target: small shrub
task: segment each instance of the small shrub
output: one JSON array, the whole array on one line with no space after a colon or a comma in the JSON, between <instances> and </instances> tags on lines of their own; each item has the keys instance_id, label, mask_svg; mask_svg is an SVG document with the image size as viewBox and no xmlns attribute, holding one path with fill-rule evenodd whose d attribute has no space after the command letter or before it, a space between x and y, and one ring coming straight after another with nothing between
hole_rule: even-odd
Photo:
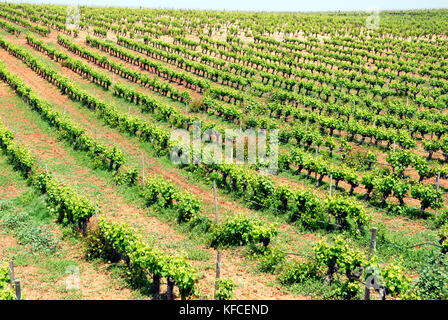
<instances>
[{"instance_id":1,"label":"small shrub","mask_svg":"<svg viewBox=\"0 0 448 320\"><path fill-rule=\"evenodd\" d=\"M24 212L21 212L17 213L9 213L5 214L2 218L2 220L5 226L9 231L13 231L18 229L22 227L28 222L29 218L28 214Z\"/></svg>"},{"instance_id":2,"label":"small shrub","mask_svg":"<svg viewBox=\"0 0 448 320\"><path fill-rule=\"evenodd\" d=\"M199 214L202 204L201 200L189 193L181 193L179 197L178 201L176 205L178 213L178 222L188 222L195 218Z\"/></svg>"},{"instance_id":3,"label":"small shrub","mask_svg":"<svg viewBox=\"0 0 448 320\"><path fill-rule=\"evenodd\" d=\"M217 281L216 300L229 300L233 298L235 285L233 281L231 279L227 279L219 278Z\"/></svg>"},{"instance_id":4,"label":"small shrub","mask_svg":"<svg viewBox=\"0 0 448 320\"><path fill-rule=\"evenodd\" d=\"M319 270L317 265L313 262L303 262L296 261L292 262L289 262L285 267L283 271L279 277L280 282L285 285L290 285L296 283L300 283L310 278L319 278Z\"/></svg>"},{"instance_id":5,"label":"small shrub","mask_svg":"<svg viewBox=\"0 0 448 320\"><path fill-rule=\"evenodd\" d=\"M273 273L284 263L286 255L286 253L280 249L274 247L267 250L264 255L260 258L260 264L259 262L260 271L269 273Z\"/></svg>"},{"instance_id":6,"label":"small shrub","mask_svg":"<svg viewBox=\"0 0 448 320\"><path fill-rule=\"evenodd\" d=\"M439 256L434 258L430 258L425 264L416 283L416 286L418 289L420 297L426 300L444 300L448 299L448 263L444 255Z\"/></svg>"},{"instance_id":7,"label":"small shrub","mask_svg":"<svg viewBox=\"0 0 448 320\"><path fill-rule=\"evenodd\" d=\"M56 251L59 243L49 231L36 226L30 225L24 225L24 227L20 228L16 231L16 237L20 243L26 245L30 245L33 251L41 251L51 253Z\"/></svg>"},{"instance_id":8,"label":"small shrub","mask_svg":"<svg viewBox=\"0 0 448 320\"><path fill-rule=\"evenodd\" d=\"M189 111L193 113L199 112L205 110L205 106L202 100L200 99L194 99L196 100L192 100L189 105Z\"/></svg>"},{"instance_id":9,"label":"small shrub","mask_svg":"<svg viewBox=\"0 0 448 320\"><path fill-rule=\"evenodd\" d=\"M4 265L0 265L0 301L3 300L15 300L15 296L14 292L9 286L10 281L9 272L9 268L7 264L2 264Z\"/></svg>"},{"instance_id":10,"label":"small shrub","mask_svg":"<svg viewBox=\"0 0 448 320\"><path fill-rule=\"evenodd\" d=\"M361 284L358 282L345 281L342 285L337 288L334 292L335 295L340 297L346 300L350 300L356 297L361 291Z\"/></svg>"},{"instance_id":11,"label":"small shrub","mask_svg":"<svg viewBox=\"0 0 448 320\"><path fill-rule=\"evenodd\" d=\"M29 245L33 251L42 251L48 253L53 253L58 249L59 242L50 231L44 229L40 226L36 226L32 221L28 213L22 212L17 213L9 212L1 218L7 230L11 231L17 238L19 242L24 245Z\"/></svg>"},{"instance_id":12,"label":"small shrub","mask_svg":"<svg viewBox=\"0 0 448 320\"><path fill-rule=\"evenodd\" d=\"M138 177L138 173L136 167L125 172L120 172L115 175L114 176L114 182L118 185L126 185L124 184L131 185L135 185L137 181Z\"/></svg>"},{"instance_id":13,"label":"small shrub","mask_svg":"<svg viewBox=\"0 0 448 320\"><path fill-rule=\"evenodd\" d=\"M261 221L241 214L224 223L213 226L211 237L211 247L226 246L234 246L259 243L263 243L266 248L273 237L277 235L277 225L266 225Z\"/></svg>"},{"instance_id":14,"label":"small shrub","mask_svg":"<svg viewBox=\"0 0 448 320\"><path fill-rule=\"evenodd\" d=\"M106 245L106 240L103 235L98 228L92 228L94 229L89 229L85 238L84 245L85 243L85 254L87 259L90 260L100 258L104 259L106 261L116 261L117 259L116 253L111 246Z\"/></svg>"},{"instance_id":15,"label":"small shrub","mask_svg":"<svg viewBox=\"0 0 448 320\"><path fill-rule=\"evenodd\" d=\"M392 263L383 269L383 277L385 282L387 295L396 296L407 291L409 289L411 281L404 273L404 268L400 264L396 264Z\"/></svg>"}]
</instances>

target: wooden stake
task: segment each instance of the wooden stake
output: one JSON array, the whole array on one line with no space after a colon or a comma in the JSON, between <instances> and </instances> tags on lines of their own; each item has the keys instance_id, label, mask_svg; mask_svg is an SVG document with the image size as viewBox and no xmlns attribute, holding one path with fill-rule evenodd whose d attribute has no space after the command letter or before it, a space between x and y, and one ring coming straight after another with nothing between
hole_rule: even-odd
<instances>
[{"instance_id":1,"label":"wooden stake","mask_svg":"<svg viewBox=\"0 0 448 320\"><path fill-rule=\"evenodd\" d=\"M370 231L372 232L371 236L369 252L368 260L370 260L371 259L374 252L376 246L376 242L377 228L373 227ZM370 300L370 287L369 287L366 285L365 289L364 300ZM380 293L380 297L382 295L381 291Z\"/></svg>"},{"instance_id":2,"label":"wooden stake","mask_svg":"<svg viewBox=\"0 0 448 320\"><path fill-rule=\"evenodd\" d=\"M331 198L332 195L332 185L333 181L332 174L330 176L330 183L329 194Z\"/></svg>"},{"instance_id":3,"label":"wooden stake","mask_svg":"<svg viewBox=\"0 0 448 320\"><path fill-rule=\"evenodd\" d=\"M437 193L439 192L440 182L440 172L438 172L436 180L436 189ZM435 216L438 216L438 213L436 208L435 211Z\"/></svg>"},{"instance_id":4,"label":"wooden stake","mask_svg":"<svg viewBox=\"0 0 448 320\"><path fill-rule=\"evenodd\" d=\"M386 300L386 292L384 288L380 287L379 290L380 300Z\"/></svg>"},{"instance_id":5,"label":"wooden stake","mask_svg":"<svg viewBox=\"0 0 448 320\"><path fill-rule=\"evenodd\" d=\"M216 187L216 183L214 179L213 182L213 188L214 196L215 212L215 221L218 225L218 206L217 202Z\"/></svg>"},{"instance_id":6,"label":"wooden stake","mask_svg":"<svg viewBox=\"0 0 448 320\"><path fill-rule=\"evenodd\" d=\"M217 279L221 278L220 277L221 267L221 258L222 254L220 250L218 250L217 253L216 271L215 288L215 293L214 295L216 300L217 283ZM216 191L216 183L214 179L213 181L214 203L215 203L215 221L217 225L218 223L218 207Z\"/></svg>"},{"instance_id":7,"label":"wooden stake","mask_svg":"<svg viewBox=\"0 0 448 320\"><path fill-rule=\"evenodd\" d=\"M370 300L370 288L366 285L365 289L364 300Z\"/></svg>"},{"instance_id":8,"label":"wooden stake","mask_svg":"<svg viewBox=\"0 0 448 320\"><path fill-rule=\"evenodd\" d=\"M174 280L170 277L168 277L167 282L167 289L166 294L167 300L174 300L173 290L174 288Z\"/></svg>"},{"instance_id":9,"label":"wooden stake","mask_svg":"<svg viewBox=\"0 0 448 320\"><path fill-rule=\"evenodd\" d=\"M21 289L20 280L14 280L15 288L16 300L22 300Z\"/></svg>"},{"instance_id":10,"label":"wooden stake","mask_svg":"<svg viewBox=\"0 0 448 320\"><path fill-rule=\"evenodd\" d=\"M214 296L216 300L216 293L218 288L217 287L218 282L216 281L220 278L221 268L221 261L222 255L221 251L218 250L217 255L216 270L215 287L215 291Z\"/></svg>"},{"instance_id":11,"label":"wooden stake","mask_svg":"<svg viewBox=\"0 0 448 320\"><path fill-rule=\"evenodd\" d=\"M370 245L369 252L368 260L370 260L374 252L376 245L376 241L377 229L378 228L374 227L370 230L372 234L371 235Z\"/></svg>"}]
</instances>

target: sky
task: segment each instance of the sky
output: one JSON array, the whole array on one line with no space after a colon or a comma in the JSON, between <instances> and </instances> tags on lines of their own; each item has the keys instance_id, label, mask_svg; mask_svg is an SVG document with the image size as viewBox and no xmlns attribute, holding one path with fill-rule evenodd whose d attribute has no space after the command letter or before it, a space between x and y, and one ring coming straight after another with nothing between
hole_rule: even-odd
<instances>
[{"instance_id":1,"label":"sky","mask_svg":"<svg viewBox=\"0 0 448 320\"><path fill-rule=\"evenodd\" d=\"M79 5L111 6L130 7L166 8L189 9L231 10L248 11L338 11L363 11L375 9L380 10L409 9L421 9L448 8L448 0L370 0L366 1L354 0L270 0L166 0L28 0L24 1L16 0L8 0L5 2L10 2L45 3Z\"/></svg>"}]
</instances>

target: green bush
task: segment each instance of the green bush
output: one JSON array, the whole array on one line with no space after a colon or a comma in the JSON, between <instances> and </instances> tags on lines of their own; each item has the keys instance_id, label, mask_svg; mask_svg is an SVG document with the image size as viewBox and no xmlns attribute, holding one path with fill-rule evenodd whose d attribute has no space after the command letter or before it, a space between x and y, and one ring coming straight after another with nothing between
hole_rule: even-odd
<instances>
[{"instance_id":1,"label":"green bush","mask_svg":"<svg viewBox=\"0 0 448 320\"><path fill-rule=\"evenodd\" d=\"M404 274L405 270L400 264L396 264L392 263L385 267L382 272L383 278L385 282L387 295L396 296L406 292L410 287L411 280Z\"/></svg>"},{"instance_id":2,"label":"green bush","mask_svg":"<svg viewBox=\"0 0 448 320\"><path fill-rule=\"evenodd\" d=\"M342 274L349 278L360 278L356 276L359 272L359 270L367 265L367 259L364 252L356 248L350 240L346 239L339 235L335 237L333 244L323 241L319 241L314 247L315 258L318 265L327 268L327 281L331 281L336 273Z\"/></svg>"},{"instance_id":3,"label":"green bush","mask_svg":"<svg viewBox=\"0 0 448 320\"><path fill-rule=\"evenodd\" d=\"M201 200L197 198L193 195L189 193L184 192L179 194L176 205L178 213L178 222L188 222L195 218L200 212L202 204Z\"/></svg>"},{"instance_id":4,"label":"green bush","mask_svg":"<svg viewBox=\"0 0 448 320\"><path fill-rule=\"evenodd\" d=\"M269 244L272 238L277 235L277 225L266 225L261 221L241 214L224 223L212 226L211 239L211 247L226 246L234 246L259 243L263 243L265 247Z\"/></svg>"},{"instance_id":5,"label":"green bush","mask_svg":"<svg viewBox=\"0 0 448 320\"><path fill-rule=\"evenodd\" d=\"M260 264L259 262L260 271L270 273L274 273L284 262L286 257L286 253L280 249L275 247L271 247L273 248L268 248L265 252L263 256L260 257Z\"/></svg>"},{"instance_id":6,"label":"green bush","mask_svg":"<svg viewBox=\"0 0 448 320\"><path fill-rule=\"evenodd\" d=\"M49 231L37 226L31 225L27 225L16 231L16 236L20 244L30 245L33 251L42 251L46 252L51 253L56 251L59 243Z\"/></svg>"},{"instance_id":7,"label":"green bush","mask_svg":"<svg viewBox=\"0 0 448 320\"><path fill-rule=\"evenodd\" d=\"M4 225L9 231L13 231L23 227L27 223L29 218L28 214L24 212L14 213L9 212L2 216L2 221Z\"/></svg>"},{"instance_id":8,"label":"green bush","mask_svg":"<svg viewBox=\"0 0 448 320\"><path fill-rule=\"evenodd\" d=\"M7 264L3 264L5 265L0 265L0 300L15 300L15 295L13 290L9 287L10 281L9 272L9 268Z\"/></svg>"},{"instance_id":9,"label":"green bush","mask_svg":"<svg viewBox=\"0 0 448 320\"><path fill-rule=\"evenodd\" d=\"M369 219L363 206L359 202L348 197L338 196L328 197L325 201L325 209L330 215L335 217L336 223L341 225L344 228L349 228L350 226L349 221L353 221L358 228L368 223Z\"/></svg>"},{"instance_id":10,"label":"green bush","mask_svg":"<svg viewBox=\"0 0 448 320\"><path fill-rule=\"evenodd\" d=\"M12 232L21 244L30 246L33 251L40 251L48 253L52 253L56 251L60 242L54 237L52 233L41 226L36 226L31 219L28 213L22 212L18 213L12 212L8 212L2 216L1 220L7 229Z\"/></svg>"},{"instance_id":11,"label":"green bush","mask_svg":"<svg viewBox=\"0 0 448 320\"><path fill-rule=\"evenodd\" d=\"M112 246L108 245L105 238L103 233L97 228L89 229L84 239L85 251L86 258L89 260L100 258L106 261L117 261L119 257L117 255L116 251L113 250Z\"/></svg>"},{"instance_id":12,"label":"green bush","mask_svg":"<svg viewBox=\"0 0 448 320\"><path fill-rule=\"evenodd\" d=\"M235 286L234 282L230 279L227 279L219 278L215 281L217 282L216 299L217 300L229 300L233 298L234 294L234 290Z\"/></svg>"},{"instance_id":13,"label":"green bush","mask_svg":"<svg viewBox=\"0 0 448 320\"><path fill-rule=\"evenodd\" d=\"M439 239L439 243L441 246L441 251L444 255L445 254L448 252L448 225L446 224L440 228L440 229L438 233Z\"/></svg>"},{"instance_id":14,"label":"green bush","mask_svg":"<svg viewBox=\"0 0 448 320\"><path fill-rule=\"evenodd\" d=\"M294 261L288 263L283 270L279 277L280 282L285 285L290 285L296 283L300 283L310 278L319 278L319 269L316 263L312 262L304 262Z\"/></svg>"},{"instance_id":15,"label":"green bush","mask_svg":"<svg viewBox=\"0 0 448 320\"><path fill-rule=\"evenodd\" d=\"M129 170L124 172L119 172L114 175L114 180L117 185L126 185L124 184L131 185L135 185L137 182L138 176L138 172L136 168L133 168Z\"/></svg>"},{"instance_id":16,"label":"green bush","mask_svg":"<svg viewBox=\"0 0 448 320\"><path fill-rule=\"evenodd\" d=\"M434 218L433 223L435 228L438 228L443 226L448 220L448 210L445 210L441 212L436 216Z\"/></svg>"},{"instance_id":17,"label":"green bush","mask_svg":"<svg viewBox=\"0 0 448 320\"><path fill-rule=\"evenodd\" d=\"M344 283L335 289L334 294L335 295L347 300L349 300L355 298L361 291L361 284L358 282L345 281Z\"/></svg>"},{"instance_id":18,"label":"green bush","mask_svg":"<svg viewBox=\"0 0 448 320\"><path fill-rule=\"evenodd\" d=\"M444 300L448 299L448 263L444 254L433 258L428 259L421 270L420 275L416 283L416 287L418 290L420 297L426 300Z\"/></svg>"}]
</instances>

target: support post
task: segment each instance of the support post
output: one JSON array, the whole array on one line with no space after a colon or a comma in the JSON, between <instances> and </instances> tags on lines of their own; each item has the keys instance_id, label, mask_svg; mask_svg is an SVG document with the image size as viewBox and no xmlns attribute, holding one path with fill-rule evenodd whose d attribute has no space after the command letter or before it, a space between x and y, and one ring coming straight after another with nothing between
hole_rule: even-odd
<instances>
[{"instance_id":1,"label":"support post","mask_svg":"<svg viewBox=\"0 0 448 320\"><path fill-rule=\"evenodd\" d=\"M22 300L21 289L20 280L14 280L15 288L16 300Z\"/></svg>"},{"instance_id":2,"label":"support post","mask_svg":"<svg viewBox=\"0 0 448 320\"><path fill-rule=\"evenodd\" d=\"M440 184L440 172L438 172L436 180L436 189L437 193L439 192ZM435 216L438 216L438 212L436 208L435 211Z\"/></svg>"},{"instance_id":3,"label":"support post","mask_svg":"<svg viewBox=\"0 0 448 320\"><path fill-rule=\"evenodd\" d=\"M222 255L221 251L218 250L217 254L216 271L215 285L215 289L214 296L216 300L216 294L218 287L217 289L218 283L218 279L220 278L221 268L221 261Z\"/></svg>"},{"instance_id":4,"label":"support post","mask_svg":"<svg viewBox=\"0 0 448 320\"><path fill-rule=\"evenodd\" d=\"M371 259L375 249L376 245L377 228L375 227L374 227L370 230L372 234L371 235L370 244L368 260L370 260Z\"/></svg>"},{"instance_id":5,"label":"support post","mask_svg":"<svg viewBox=\"0 0 448 320\"><path fill-rule=\"evenodd\" d=\"M332 185L333 181L332 174L330 176L330 181L329 194L331 198L332 195Z\"/></svg>"},{"instance_id":6,"label":"support post","mask_svg":"<svg viewBox=\"0 0 448 320\"><path fill-rule=\"evenodd\" d=\"M217 202L216 187L216 183L214 179L213 181L213 188L214 196L215 212L215 221L217 225L218 223L218 206Z\"/></svg>"},{"instance_id":7,"label":"support post","mask_svg":"<svg viewBox=\"0 0 448 320\"><path fill-rule=\"evenodd\" d=\"M369 260L371 259L374 252L376 246L376 242L377 228L374 227L370 230L372 234L371 235L369 252L368 259ZM370 300L370 287L369 287L366 285L365 289L364 300ZM380 294L381 295L382 295L381 291Z\"/></svg>"},{"instance_id":8,"label":"support post","mask_svg":"<svg viewBox=\"0 0 448 320\"><path fill-rule=\"evenodd\" d=\"M173 292L174 286L174 280L172 278L168 277L167 280L167 290L166 294L167 300L174 300L174 296Z\"/></svg>"}]
</instances>

